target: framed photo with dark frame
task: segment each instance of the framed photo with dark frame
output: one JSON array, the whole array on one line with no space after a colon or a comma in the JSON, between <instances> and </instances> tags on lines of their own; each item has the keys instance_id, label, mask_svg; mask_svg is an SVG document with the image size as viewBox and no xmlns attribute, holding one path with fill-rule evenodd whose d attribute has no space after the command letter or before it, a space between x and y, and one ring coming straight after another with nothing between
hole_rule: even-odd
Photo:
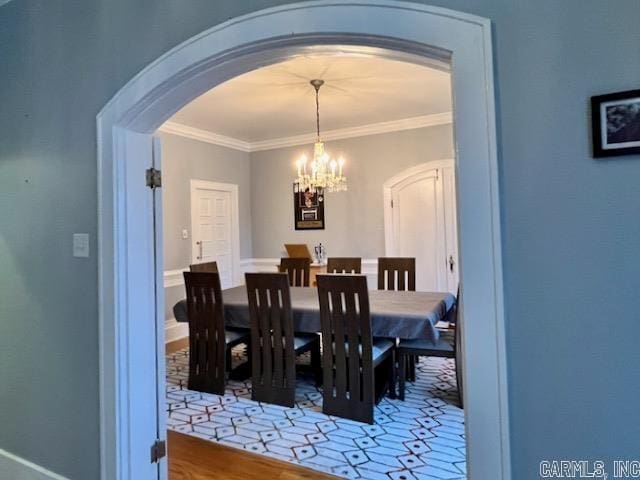
<instances>
[{"instance_id":1,"label":"framed photo with dark frame","mask_svg":"<svg viewBox=\"0 0 640 480\"><path fill-rule=\"evenodd\" d=\"M295 230L322 230L325 228L324 205L324 192L321 188L312 193L309 189L303 190L300 188L298 183L293 183L294 209L294 216Z\"/></svg>"},{"instance_id":2,"label":"framed photo with dark frame","mask_svg":"<svg viewBox=\"0 0 640 480\"><path fill-rule=\"evenodd\" d=\"M640 154L640 90L627 91L591 97L592 128L593 138L593 157L604 157L635 154Z\"/></svg>"}]
</instances>

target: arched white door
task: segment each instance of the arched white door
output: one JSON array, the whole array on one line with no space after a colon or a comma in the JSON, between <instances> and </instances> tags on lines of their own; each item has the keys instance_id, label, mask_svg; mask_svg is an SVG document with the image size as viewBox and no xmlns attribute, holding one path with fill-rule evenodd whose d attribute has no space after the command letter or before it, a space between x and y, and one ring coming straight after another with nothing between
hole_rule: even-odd
<instances>
[{"instance_id":1,"label":"arched white door","mask_svg":"<svg viewBox=\"0 0 640 480\"><path fill-rule=\"evenodd\" d=\"M416 290L421 291L456 291L458 282L458 256L455 193L455 182L453 161L440 161L428 163L411 168L395 176L384 184L385 210L386 255L391 256L416 257Z\"/></svg>"}]
</instances>

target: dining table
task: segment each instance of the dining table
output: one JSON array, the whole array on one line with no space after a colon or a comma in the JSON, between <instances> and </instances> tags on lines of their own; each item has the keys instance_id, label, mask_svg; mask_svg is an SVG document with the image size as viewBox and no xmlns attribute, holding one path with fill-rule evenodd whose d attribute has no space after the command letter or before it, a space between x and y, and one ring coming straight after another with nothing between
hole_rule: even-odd
<instances>
[{"instance_id":1,"label":"dining table","mask_svg":"<svg viewBox=\"0 0 640 480\"><path fill-rule=\"evenodd\" d=\"M455 302L455 296L447 292L392 291L387 290L369 290L369 306L373 336L404 339L426 339L435 342L440 338L435 324L442 320L446 320L448 314ZM320 309L317 289L312 287L290 287L290 294L294 328L296 332L313 333L321 332ZM249 308L246 287L243 285L223 290L222 294L224 305L226 328L250 328ZM186 300L181 300L175 304L173 309L175 318L178 322L188 322L188 314Z\"/></svg>"}]
</instances>

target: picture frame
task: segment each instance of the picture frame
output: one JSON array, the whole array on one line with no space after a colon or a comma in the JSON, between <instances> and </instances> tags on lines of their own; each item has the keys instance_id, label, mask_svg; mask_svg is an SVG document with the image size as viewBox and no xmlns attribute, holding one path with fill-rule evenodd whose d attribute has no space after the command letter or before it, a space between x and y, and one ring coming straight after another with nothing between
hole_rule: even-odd
<instances>
[{"instance_id":1,"label":"picture frame","mask_svg":"<svg viewBox=\"0 0 640 480\"><path fill-rule=\"evenodd\" d=\"M624 155L640 154L640 89L613 93L591 97L592 132L593 156L597 158Z\"/></svg>"},{"instance_id":2,"label":"picture frame","mask_svg":"<svg viewBox=\"0 0 640 480\"><path fill-rule=\"evenodd\" d=\"M324 204L325 198L324 192L321 188L312 193L308 190L301 190L298 183L293 183L294 210L294 220L295 230L323 230L325 226Z\"/></svg>"}]
</instances>

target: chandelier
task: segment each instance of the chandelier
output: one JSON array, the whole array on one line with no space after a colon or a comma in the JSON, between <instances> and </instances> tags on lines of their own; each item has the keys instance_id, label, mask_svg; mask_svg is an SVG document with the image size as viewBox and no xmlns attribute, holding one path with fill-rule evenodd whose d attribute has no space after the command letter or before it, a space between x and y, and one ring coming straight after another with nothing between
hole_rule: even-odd
<instances>
[{"instance_id":1,"label":"chandelier","mask_svg":"<svg viewBox=\"0 0 640 480\"><path fill-rule=\"evenodd\" d=\"M308 166L308 157L304 154L296 161L297 171L297 178L295 181L298 191L304 191L308 190L313 193L319 190L323 190L327 192L347 191L347 180L343 173L343 169L345 162L344 158L340 157L336 160L331 158L324 148L324 144L320 138L319 95L319 89L325 82L320 79L314 79L309 82L315 88L316 104L316 116L317 130L316 141L314 145L313 158Z\"/></svg>"}]
</instances>

